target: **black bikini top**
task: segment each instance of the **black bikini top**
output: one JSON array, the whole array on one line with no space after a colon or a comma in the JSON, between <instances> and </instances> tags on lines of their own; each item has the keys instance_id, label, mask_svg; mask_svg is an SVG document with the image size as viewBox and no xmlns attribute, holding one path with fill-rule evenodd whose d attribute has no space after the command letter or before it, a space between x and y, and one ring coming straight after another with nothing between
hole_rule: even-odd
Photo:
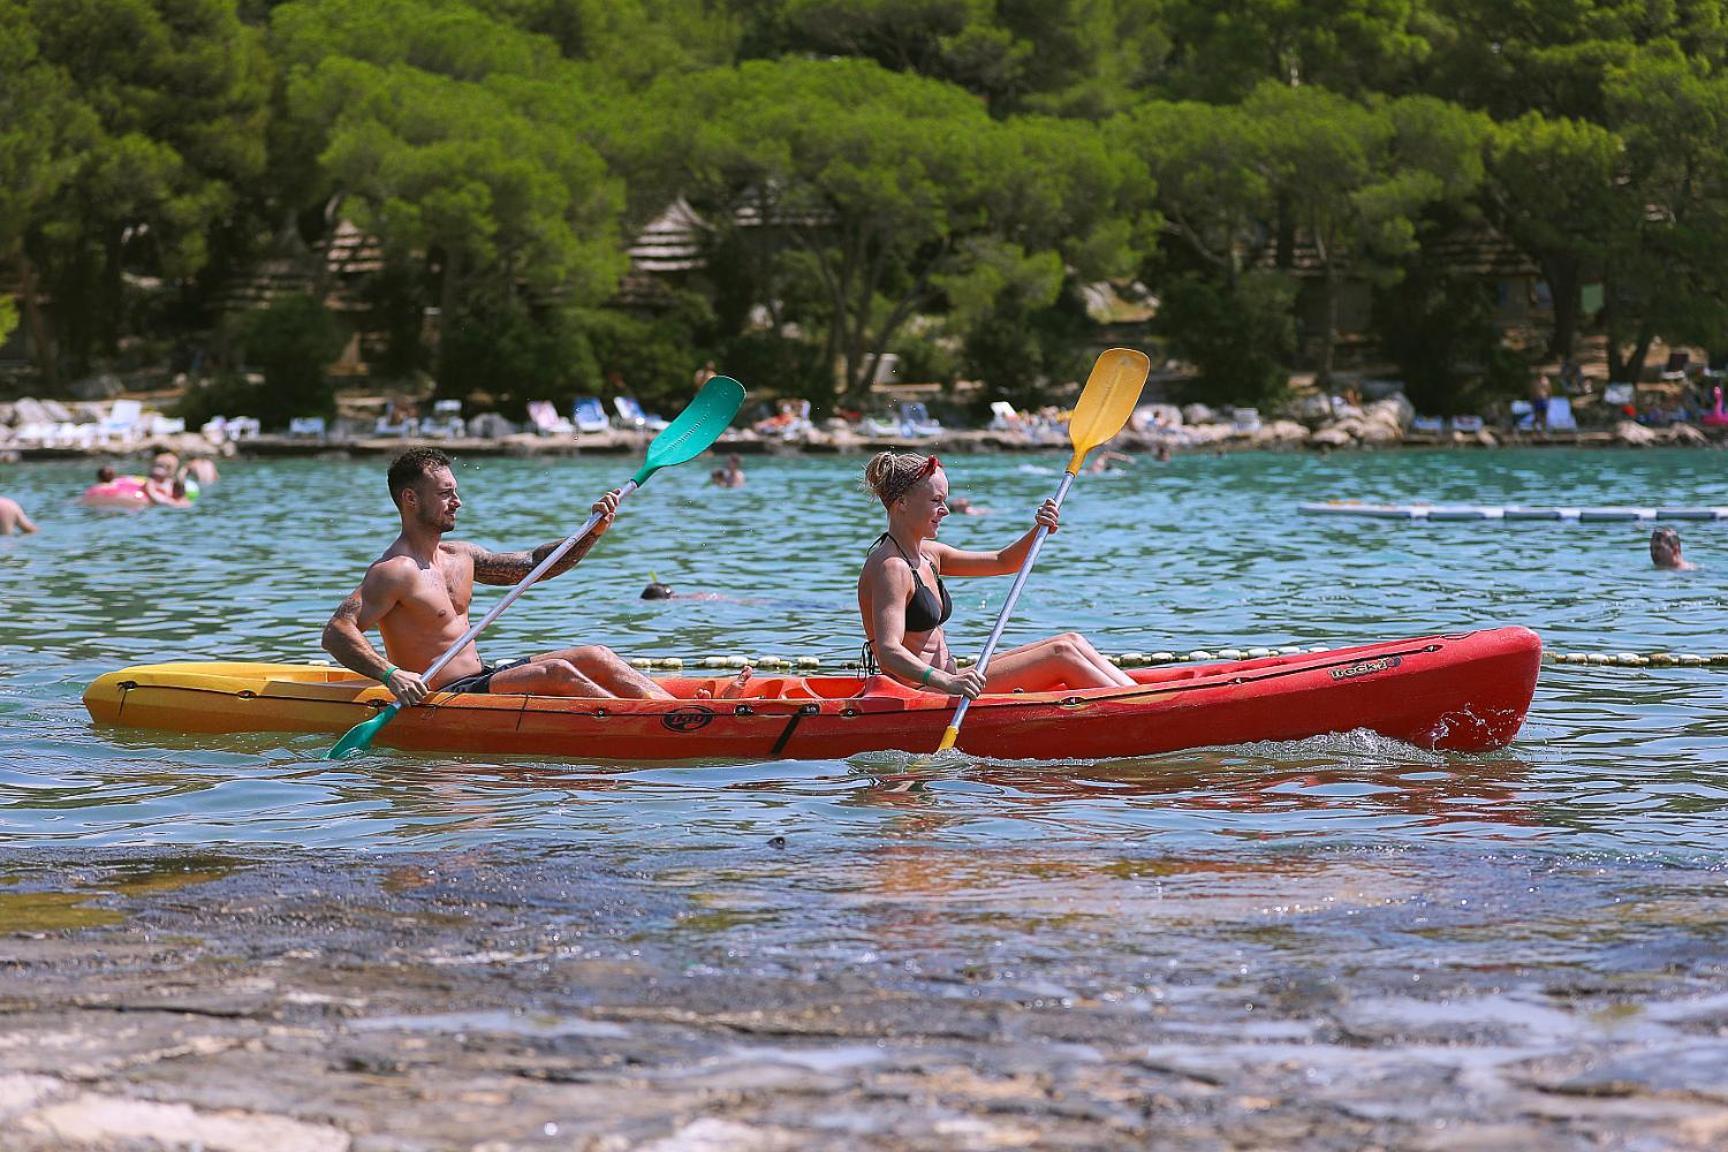
<instances>
[{"instance_id":1,"label":"black bikini top","mask_svg":"<svg viewBox=\"0 0 1728 1152\"><path fill-rule=\"evenodd\" d=\"M939 574L935 576L935 593L918 576L920 563L913 560L889 533L884 533L877 541L878 545L885 539L891 542L911 569L917 589L905 609L905 628L908 633L923 633L931 631L945 623L951 615L952 603Z\"/></svg>"}]
</instances>

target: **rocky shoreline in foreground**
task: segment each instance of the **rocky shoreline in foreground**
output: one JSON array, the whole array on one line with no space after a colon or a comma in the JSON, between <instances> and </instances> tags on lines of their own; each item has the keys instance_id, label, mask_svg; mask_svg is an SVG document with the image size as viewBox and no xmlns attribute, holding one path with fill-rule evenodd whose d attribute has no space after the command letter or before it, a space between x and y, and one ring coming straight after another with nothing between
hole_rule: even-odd
<instances>
[{"instance_id":1,"label":"rocky shoreline in foreground","mask_svg":"<svg viewBox=\"0 0 1728 1152\"><path fill-rule=\"evenodd\" d=\"M1046 849L1009 890L982 883L975 850L907 843L839 857L791 837L714 851L610 857L591 848L471 849L453 853L43 849L0 852L0 1152L118 1152L146 1145L310 1152L573 1149L612 1152L1073 1148L1101 1150L1713 1148L1728 1136L1725 974L1708 868L1522 854L1305 852L1259 868L1232 856L1167 857Z\"/></svg>"}]
</instances>

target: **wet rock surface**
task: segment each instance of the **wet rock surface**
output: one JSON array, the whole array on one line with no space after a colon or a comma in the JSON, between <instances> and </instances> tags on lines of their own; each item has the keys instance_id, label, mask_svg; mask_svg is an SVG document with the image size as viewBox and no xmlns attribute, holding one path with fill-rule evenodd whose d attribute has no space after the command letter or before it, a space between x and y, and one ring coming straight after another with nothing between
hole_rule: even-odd
<instances>
[{"instance_id":1,"label":"wet rock surface","mask_svg":"<svg viewBox=\"0 0 1728 1152\"><path fill-rule=\"evenodd\" d=\"M809 854L788 847L654 854L515 846L448 854L249 853L243 858L175 851L0 852L0 1150L168 1148L315 1152L441 1149L1161 1148L1716 1148L1728 1143L1728 974L1722 872L1712 865L1353 850L1178 857L967 852L904 843L842 856Z\"/></svg>"}]
</instances>

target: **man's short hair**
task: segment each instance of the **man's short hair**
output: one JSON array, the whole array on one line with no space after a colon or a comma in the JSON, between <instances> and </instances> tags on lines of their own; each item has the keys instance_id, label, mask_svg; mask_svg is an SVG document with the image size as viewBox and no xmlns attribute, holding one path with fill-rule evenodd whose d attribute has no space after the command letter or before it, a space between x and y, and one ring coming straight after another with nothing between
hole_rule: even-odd
<instances>
[{"instance_id":1,"label":"man's short hair","mask_svg":"<svg viewBox=\"0 0 1728 1152\"><path fill-rule=\"evenodd\" d=\"M451 468L451 460L443 451L428 447L417 447L404 452L395 458L388 471L387 482L392 500L399 507L401 503L401 493L414 484L423 476L438 468Z\"/></svg>"}]
</instances>

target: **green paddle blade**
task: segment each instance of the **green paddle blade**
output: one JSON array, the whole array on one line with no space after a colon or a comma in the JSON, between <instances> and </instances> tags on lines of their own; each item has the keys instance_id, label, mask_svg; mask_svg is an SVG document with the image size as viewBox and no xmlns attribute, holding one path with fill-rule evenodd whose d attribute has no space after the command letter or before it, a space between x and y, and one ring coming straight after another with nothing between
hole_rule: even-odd
<instances>
[{"instance_id":1,"label":"green paddle blade","mask_svg":"<svg viewBox=\"0 0 1728 1152\"><path fill-rule=\"evenodd\" d=\"M326 759L341 759L351 754L365 751L372 743L376 735L394 716L400 708L400 703L392 703L379 711L377 715L351 728L326 754Z\"/></svg>"},{"instance_id":2,"label":"green paddle blade","mask_svg":"<svg viewBox=\"0 0 1728 1152\"><path fill-rule=\"evenodd\" d=\"M639 485L659 469L687 462L708 449L726 430L745 400L745 389L736 380L725 376L716 376L709 379L689 405L649 445L644 466L634 478Z\"/></svg>"},{"instance_id":3,"label":"green paddle blade","mask_svg":"<svg viewBox=\"0 0 1728 1152\"><path fill-rule=\"evenodd\" d=\"M1096 362L1069 422L1069 431L1074 454L1067 471L1078 474L1090 450L1108 441L1121 431L1137 405L1150 369L1149 357L1134 349L1112 348L1103 352Z\"/></svg>"}]
</instances>

